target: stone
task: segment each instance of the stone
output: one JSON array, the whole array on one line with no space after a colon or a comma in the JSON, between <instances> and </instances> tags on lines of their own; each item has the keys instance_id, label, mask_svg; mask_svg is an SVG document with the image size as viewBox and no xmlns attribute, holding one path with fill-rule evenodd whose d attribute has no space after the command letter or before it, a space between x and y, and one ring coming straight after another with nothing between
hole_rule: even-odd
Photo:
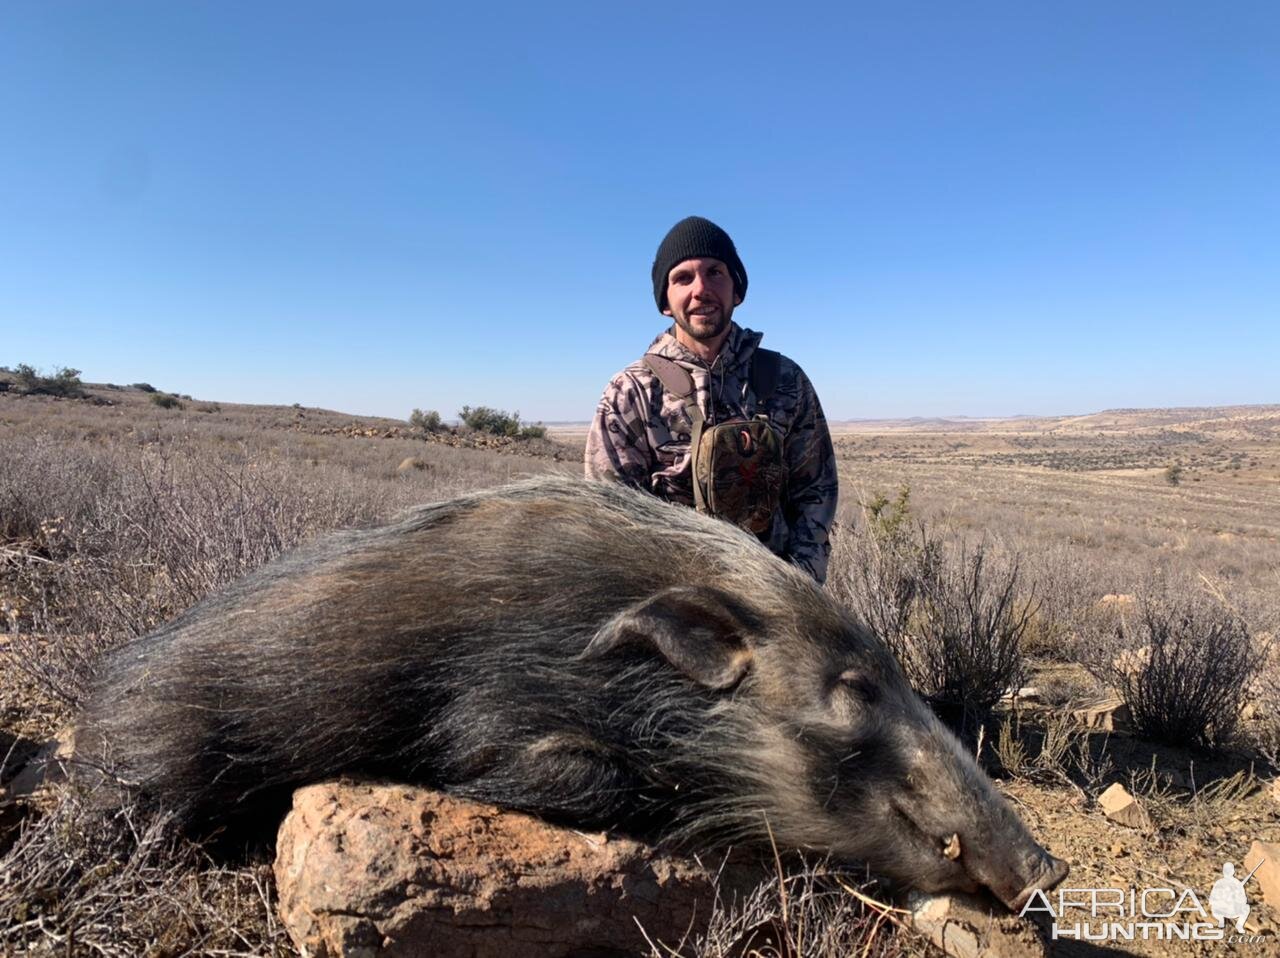
<instances>
[{"instance_id":1,"label":"stone","mask_svg":"<svg viewBox=\"0 0 1280 958\"><path fill-rule=\"evenodd\" d=\"M1151 655L1151 649L1149 645L1134 649L1125 649L1119 652L1112 660L1111 666L1117 673L1130 676L1134 676L1149 666Z\"/></svg>"},{"instance_id":2,"label":"stone","mask_svg":"<svg viewBox=\"0 0 1280 958\"><path fill-rule=\"evenodd\" d=\"M1106 609L1123 609L1131 607L1136 604L1136 596L1132 594L1105 594L1098 602L1098 607Z\"/></svg>"},{"instance_id":3,"label":"stone","mask_svg":"<svg viewBox=\"0 0 1280 958\"><path fill-rule=\"evenodd\" d=\"M1090 729L1108 732L1126 732L1132 730L1132 721L1128 706L1120 699L1114 698L1072 711L1072 717L1076 722Z\"/></svg>"},{"instance_id":4,"label":"stone","mask_svg":"<svg viewBox=\"0 0 1280 958\"><path fill-rule=\"evenodd\" d=\"M1151 822L1145 810L1134 796L1129 793L1118 781L1105 790L1099 797L1099 805L1108 819L1122 825L1143 830L1150 830Z\"/></svg>"},{"instance_id":5,"label":"stone","mask_svg":"<svg viewBox=\"0 0 1280 958\"><path fill-rule=\"evenodd\" d=\"M298 949L313 958L466 954L475 958L497 958L516 953L529 958L584 952L634 954L649 951L644 936L677 946L684 936L704 928L717 897L715 870L694 861L661 854L641 843L601 833L585 833L551 826L534 817L420 788L363 782L326 782L296 790L292 809L279 829L275 866L281 919ZM721 890L733 887L732 880L721 874Z\"/></svg>"},{"instance_id":6,"label":"stone","mask_svg":"<svg viewBox=\"0 0 1280 958\"><path fill-rule=\"evenodd\" d=\"M1246 855L1243 864L1245 873L1254 872L1252 882L1256 882L1266 904L1275 912L1280 912L1280 844L1266 843L1255 840Z\"/></svg>"},{"instance_id":7,"label":"stone","mask_svg":"<svg viewBox=\"0 0 1280 958\"><path fill-rule=\"evenodd\" d=\"M912 927L952 958L1044 958L1047 954L1045 943L1031 923L1002 909L997 914L983 898L969 895L933 895L911 894L907 902Z\"/></svg>"}]
</instances>

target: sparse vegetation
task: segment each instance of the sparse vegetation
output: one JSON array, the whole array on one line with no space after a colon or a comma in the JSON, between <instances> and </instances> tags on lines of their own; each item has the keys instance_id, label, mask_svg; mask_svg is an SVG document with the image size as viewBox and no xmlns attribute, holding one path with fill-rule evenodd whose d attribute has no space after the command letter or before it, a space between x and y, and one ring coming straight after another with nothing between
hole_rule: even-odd
<instances>
[{"instance_id":1,"label":"sparse vegetation","mask_svg":"<svg viewBox=\"0 0 1280 958\"><path fill-rule=\"evenodd\" d=\"M151 396L151 402L159 407L167 409L183 409L183 404L176 395L155 392Z\"/></svg>"},{"instance_id":2,"label":"sparse vegetation","mask_svg":"<svg viewBox=\"0 0 1280 958\"><path fill-rule=\"evenodd\" d=\"M69 398L79 398L86 395L80 377L80 370L68 367L62 367L54 370L51 374L42 375L33 367L27 364L18 364L13 371L15 392L26 395L45 395Z\"/></svg>"},{"instance_id":3,"label":"sparse vegetation","mask_svg":"<svg viewBox=\"0 0 1280 958\"><path fill-rule=\"evenodd\" d=\"M499 436L527 439L532 438L546 438L546 428L540 424L526 424L521 422L518 412L512 413L485 406L474 407L464 406L457 415L465 426L472 430Z\"/></svg>"},{"instance_id":4,"label":"sparse vegetation","mask_svg":"<svg viewBox=\"0 0 1280 958\"><path fill-rule=\"evenodd\" d=\"M439 431L443 428L443 423L439 412L435 410L424 411L414 407L408 419L410 427L425 433L431 433Z\"/></svg>"},{"instance_id":5,"label":"sparse vegetation","mask_svg":"<svg viewBox=\"0 0 1280 958\"><path fill-rule=\"evenodd\" d=\"M934 577L971 581L974 552L961 544L980 541L993 598L1016 566L1017 584L1008 603L1012 622L1034 609L1022 639L1042 701L1014 714L1001 702L980 751L985 760L1006 762L1002 785L1048 847L1070 859L1079 888L1143 882L1178 862L1177 879L1206 892L1228 858L1238 862L1252 839L1274 836L1274 807L1264 788L1280 753L1280 655L1275 653L1236 702L1257 712L1235 732L1210 735L1253 747L1250 757L1155 744L1146 739L1081 729L1067 711L1101 689L1078 662L1101 639L1139 650L1151 640L1141 599L1152 579L1207 578L1246 616L1255 646L1280 623L1280 489L1275 483L1280 423L1260 417L1232 425L1240 438L1165 429L1162 438L1019 436L1019 446L1000 434L839 436L844 503L864 500L869 512L846 509L834 547L830 589L884 632L913 638L925 625ZM326 529L382 521L409 505L543 471L579 472L580 448L558 463L535 442L462 449L412 436L401 421L348 417L322 410L207 404L221 415L176 417L136 390L111 395L115 409L0 395L0 629L9 641L0 643L0 778L13 774L3 759L10 743L42 741L66 720L96 654L156 625L233 578ZM16 829L0 825L0 953L133 955L147 953L293 955L275 916L272 878L266 862L216 863L134 807L109 820L89 818L84 794L58 789ZM743 929L763 927L805 954L921 952L911 939L887 931L893 919L853 904L841 877L826 869L817 881L786 876L718 914L711 933L685 954L726 955ZM1151 808L1156 830L1142 835L1104 822L1093 801L1114 780L1124 783ZM1175 494L1160 473L1175 457L1192 469ZM858 482L898 493L858 496ZM823 952L818 942L838 942L841 951ZM408 457L428 466L396 469Z\"/></svg>"},{"instance_id":6,"label":"sparse vegetation","mask_svg":"<svg viewBox=\"0 0 1280 958\"><path fill-rule=\"evenodd\" d=\"M1244 620L1212 598L1186 587L1175 592L1165 589L1142 596L1138 615L1120 620L1110 642L1099 642L1100 656L1093 665L1119 692L1128 706L1138 732L1153 740L1170 744L1219 745L1233 740L1243 706L1265 658L1265 650L1256 645Z\"/></svg>"},{"instance_id":7,"label":"sparse vegetation","mask_svg":"<svg viewBox=\"0 0 1280 958\"><path fill-rule=\"evenodd\" d=\"M1183 467L1178 464L1172 464L1165 469L1164 474L1165 481L1169 484L1175 486L1179 485L1182 479L1184 471Z\"/></svg>"},{"instance_id":8,"label":"sparse vegetation","mask_svg":"<svg viewBox=\"0 0 1280 958\"><path fill-rule=\"evenodd\" d=\"M970 547L959 541L948 546L930 531L926 523L911 516L909 490L904 486L893 500L877 494L864 506L861 526L838 537L830 589L889 643L914 687L946 715L965 724L984 717L1007 690L1021 684L1025 670L1021 645L1030 626L1044 627L1035 602L1020 598L1020 571L1016 556L1003 563L993 559L986 543Z\"/></svg>"}]
</instances>

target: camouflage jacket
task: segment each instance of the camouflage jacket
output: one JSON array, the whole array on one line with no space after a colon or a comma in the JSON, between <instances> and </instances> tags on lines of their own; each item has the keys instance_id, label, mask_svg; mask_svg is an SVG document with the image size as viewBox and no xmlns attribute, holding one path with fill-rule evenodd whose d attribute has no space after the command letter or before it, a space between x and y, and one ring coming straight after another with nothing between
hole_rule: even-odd
<instances>
[{"instance_id":1,"label":"camouflage jacket","mask_svg":"<svg viewBox=\"0 0 1280 958\"><path fill-rule=\"evenodd\" d=\"M773 552L802 567L820 583L825 580L830 549L828 539L837 506L837 467L827 424L813 386L798 365L783 356L774 393L760 410L749 383L751 359L763 335L733 324L719 355L709 367L677 341L670 330L661 334L647 351L670 358L689 370L696 387L698 404L709 424L764 411L781 431L787 476L780 507L770 529L759 537ZM585 468L587 478L622 482L674 502L692 506L690 439L692 425L680 401L665 392L657 378L640 359L617 374L605 389L593 420L586 445Z\"/></svg>"}]
</instances>

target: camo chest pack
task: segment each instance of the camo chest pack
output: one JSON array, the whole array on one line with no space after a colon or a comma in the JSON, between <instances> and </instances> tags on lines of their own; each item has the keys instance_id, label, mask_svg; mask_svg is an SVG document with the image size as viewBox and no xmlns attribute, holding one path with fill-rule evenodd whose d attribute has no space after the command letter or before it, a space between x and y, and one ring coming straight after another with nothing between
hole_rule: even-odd
<instances>
[{"instance_id":1,"label":"camo chest pack","mask_svg":"<svg viewBox=\"0 0 1280 958\"><path fill-rule=\"evenodd\" d=\"M767 531L779 506L785 478L782 439L765 413L749 418L735 417L709 426L696 402L696 387L688 370L671 360L653 353L642 357L668 393L681 401L692 424L690 448L692 459L691 474L696 510L719 517L757 534ZM773 393L780 364L780 353L758 348L753 355L750 382L759 409Z\"/></svg>"}]
</instances>

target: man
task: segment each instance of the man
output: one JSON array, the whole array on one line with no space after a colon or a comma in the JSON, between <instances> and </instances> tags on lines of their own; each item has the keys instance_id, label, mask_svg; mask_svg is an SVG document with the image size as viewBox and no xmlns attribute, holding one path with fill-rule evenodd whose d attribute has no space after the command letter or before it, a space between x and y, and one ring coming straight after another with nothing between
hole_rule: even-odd
<instances>
[{"instance_id":1,"label":"man","mask_svg":"<svg viewBox=\"0 0 1280 958\"><path fill-rule=\"evenodd\" d=\"M814 389L802 370L788 358L757 348L763 335L741 327L731 317L747 293L747 274L730 236L715 224L698 216L678 222L661 242L651 271L658 310L673 319L674 325L651 344L646 358L631 364L611 380L600 401L587 441L585 464L587 478L619 481L678 503L702 506L703 492L695 496L691 437L706 428L696 421L699 411L707 426L767 414L769 427L781 441L781 486L779 504L756 534L772 551L805 570L821 584L825 579L830 549L828 540L837 505L837 468L828 428ZM687 403L659 378L662 358L687 371L694 389Z\"/></svg>"}]
</instances>

